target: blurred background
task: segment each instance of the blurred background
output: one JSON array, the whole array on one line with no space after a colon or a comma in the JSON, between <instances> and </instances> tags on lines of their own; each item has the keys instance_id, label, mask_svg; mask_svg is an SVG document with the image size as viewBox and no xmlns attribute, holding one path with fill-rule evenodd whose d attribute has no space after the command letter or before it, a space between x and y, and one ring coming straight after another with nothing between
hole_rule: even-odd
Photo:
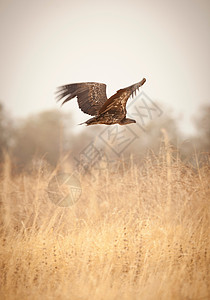
<instances>
[{"instance_id":1,"label":"blurred background","mask_svg":"<svg viewBox=\"0 0 210 300\"><path fill-rule=\"evenodd\" d=\"M161 141L161 129L165 128L172 144L182 152L183 159L196 151L200 153L209 151L210 141L210 101L209 94L210 64L209 60L210 46L210 4L208 0L165 1L167 0L129 1L65 1L28 1L24 0L12 1L0 0L0 33L1 45L0 68L0 160L4 151L8 151L19 169L26 166L40 157L51 165L56 165L57 161L66 155L70 161L76 161L93 142L96 150L108 154L109 159L116 159L123 155L133 154L137 157L142 157L147 149L158 151ZM142 89L145 94L147 105L156 106L156 112L151 116L148 110L144 115L144 121L137 118L137 124L133 124L122 133L126 141L118 152L112 150L119 146L115 145L122 135L115 126L115 142L105 138L104 133L109 134L105 126L100 125L87 127L77 125L90 117L79 110L75 99L61 108L55 98L56 88L61 85L76 82L93 81L106 83L108 98L119 89L139 81L144 77L148 80ZM135 103L143 101L140 94ZM136 108L131 105L128 111Z\"/></svg>"}]
</instances>

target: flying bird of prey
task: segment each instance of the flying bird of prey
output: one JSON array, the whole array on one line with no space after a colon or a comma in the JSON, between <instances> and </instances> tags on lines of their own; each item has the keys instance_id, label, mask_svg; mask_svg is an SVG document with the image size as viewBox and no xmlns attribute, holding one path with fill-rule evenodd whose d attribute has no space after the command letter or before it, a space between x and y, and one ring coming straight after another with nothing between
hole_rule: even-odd
<instances>
[{"instance_id":1,"label":"flying bird of prey","mask_svg":"<svg viewBox=\"0 0 210 300\"><path fill-rule=\"evenodd\" d=\"M126 104L130 96L136 95L136 91L147 81L144 77L141 81L128 87L118 90L114 95L107 99L106 92L106 84L94 82L77 83L66 85L59 87L57 93L58 101L63 99L62 105L75 97L77 97L79 107L83 112L88 114L94 117L81 124L93 125L96 124L103 124L110 125L115 124L124 125L132 123L136 123L136 121L132 119L126 118Z\"/></svg>"}]
</instances>

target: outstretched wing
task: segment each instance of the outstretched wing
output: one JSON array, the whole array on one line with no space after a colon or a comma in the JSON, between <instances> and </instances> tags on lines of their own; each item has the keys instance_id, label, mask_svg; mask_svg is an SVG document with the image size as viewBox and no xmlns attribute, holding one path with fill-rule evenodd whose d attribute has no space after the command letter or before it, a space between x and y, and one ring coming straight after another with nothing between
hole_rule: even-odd
<instances>
[{"instance_id":1,"label":"outstretched wing","mask_svg":"<svg viewBox=\"0 0 210 300\"><path fill-rule=\"evenodd\" d=\"M105 102L102 106L99 111L99 115L108 111L111 112L115 111L117 115L117 113L122 113L125 117L126 113L126 104L130 96L132 96L136 95L136 90L140 90L139 89L146 81L146 79L144 77L141 81L128 87L124 88L119 90Z\"/></svg>"},{"instance_id":2,"label":"outstretched wing","mask_svg":"<svg viewBox=\"0 0 210 300\"><path fill-rule=\"evenodd\" d=\"M106 91L106 85L102 83L90 82L85 82L83 83L77 83L66 85L59 87L57 93L58 101L62 99L64 99L65 100L61 103L63 104L77 96L79 108L83 111L83 112L93 116L97 115L100 109L106 101L107 100Z\"/></svg>"}]
</instances>

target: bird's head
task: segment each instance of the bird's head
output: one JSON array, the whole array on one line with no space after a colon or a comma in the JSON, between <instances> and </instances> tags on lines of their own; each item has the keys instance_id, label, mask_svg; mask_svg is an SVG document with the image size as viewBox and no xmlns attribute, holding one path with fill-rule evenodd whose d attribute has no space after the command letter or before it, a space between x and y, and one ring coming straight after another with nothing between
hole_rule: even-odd
<instances>
[{"instance_id":1,"label":"bird's head","mask_svg":"<svg viewBox=\"0 0 210 300\"><path fill-rule=\"evenodd\" d=\"M135 123L137 122L133 119L125 118L119 122L120 125L124 125L134 123Z\"/></svg>"}]
</instances>

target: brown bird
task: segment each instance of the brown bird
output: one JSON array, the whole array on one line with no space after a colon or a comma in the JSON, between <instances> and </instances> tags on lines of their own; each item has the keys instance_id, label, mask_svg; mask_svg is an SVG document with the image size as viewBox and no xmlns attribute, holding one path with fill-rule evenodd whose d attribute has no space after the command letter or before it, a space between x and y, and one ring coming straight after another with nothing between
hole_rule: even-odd
<instances>
[{"instance_id":1,"label":"brown bird","mask_svg":"<svg viewBox=\"0 0 210 300\"><path fill-rule=\"evenodd\" d=\"M93 82L76 83L62 86L58 88L57 92L57 96L58 100L64 99L63 104L77 96L79 108L84 112L94 117L81 124L93 125L96 124L103 124L110 125L115 124L124 125L132 123L136 123L136 121L132 119L126 118L126 104L130 96L136 95L136 91L147 81L144 77L141 81L128 87L118 90L114 95L107 99L106 92L106 84Z\"/></svg>"}]
</instances>

